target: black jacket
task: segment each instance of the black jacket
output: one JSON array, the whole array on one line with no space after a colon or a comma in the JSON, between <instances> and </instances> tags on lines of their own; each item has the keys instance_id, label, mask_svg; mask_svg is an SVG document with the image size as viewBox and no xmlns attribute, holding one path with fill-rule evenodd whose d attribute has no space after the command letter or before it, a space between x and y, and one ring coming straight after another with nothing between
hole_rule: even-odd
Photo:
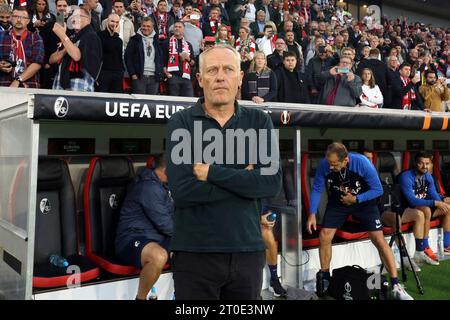
<instances>
[{"instance_id":1,"label":"black jacket","mask_svg":"<svg viewBox=\"0 0 450 320\"><path fill-rule=\"evenodd\" d=\"M128 190L120 214L115 243L116 252L122 251L122 249L137 237L144 237L159 243L168 238L171 238L173 233L173 220L174 210L173 201L167 187L161 183L154 171L145 167L140 174L135 179L133 183Z\"/></svg>"},{"instance_id":2,"label":"black jacket","mask_svg":"<svg viewBox=\"0 0 450 320\"><path fill-rule=\"evenodd\" d=\"M125 62L129 75L137 75L139 79L142 77L144 70L144 66L145 60L144 53L145 55L144 47L141 35L137 33L132 37L130 39L125 52ZM161 81L163 73L162 53L157 34L155 33L153 40L153 46L155 50L155 77L156 81Z\"/></svg>"},{"instance_id":3,"label":"black jacket","mask_svg":"<svg viewBox=\"0 0 450 320\"><path fill-rule=\"evenodd\" d=\"M299 103L310 103L310 99L305 76L299 70L295 70L291 73L282 66L276 70L275 74L277 79L278 89L277 102ZM295 77L291 77L294 73ZM294 82L291 78L295 78Z\"/></svg>"},{"instance_id":4,"label":"black jacket","mask_svg":"<svg viewBox=\"0 0 450 320\"><path fill-rule=\"evenodd\" d=\"M392 95L391 102L389 107L393 109L403 109L402 102L403 97L407 94L407 92L413 88L415 92L416 98L412 103L412 110L424 110L424 107L422 99L416 86L411 82L405 87L404 87L401 79L398 73L393 80L392 78Z\"/></svg>"},{"instance_id":5,"label":"black jacket","mask_svg":"<svg viewBox=\"0 0 450 320\"><path fill-rule=\"evenodd\" d=\"M332 67L333 62L333 58L328 58L324 60L320 59L317 55L311 59L308 64L305 71L306 75L308 81L309 89L315 89L318 91L320 91L323 84L321 76L321 72L328 70Z\"/></svg>"},{"instance_id":6,"label":"black jacket","mask_svg":"<svg viewBox=\"0 0 450 320\"><path fill-rule=\"evenodd\" d=\"M110 71L121 72L124 70L123 59L123 41L119 38L119 34L115 32L112 36L107 28L106 29L98 33L98 35L102 43L103 57L103 61L102 70L106 70Z\"/></svg>"}]
</instances>

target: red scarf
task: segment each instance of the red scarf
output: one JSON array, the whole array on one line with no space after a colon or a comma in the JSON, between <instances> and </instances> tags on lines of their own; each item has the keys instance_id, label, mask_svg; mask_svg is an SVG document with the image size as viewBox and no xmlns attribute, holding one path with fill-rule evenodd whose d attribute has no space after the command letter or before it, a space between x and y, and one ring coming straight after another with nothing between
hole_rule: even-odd
<instances>
[{"instance_id":1,"label":"red scarf","mask_svg":"<svg viewBox=\"0 0 450 320\"><path fill-rule=\"evenodd\" d=\"M159 40L164 40L168 38L168 13L161 14L157 11L155 14L156 17L158 21L157 20L158 26Z\"/></svg>"},{"instance_id":2,"label":"red scarf","mask_svg":"<svg viewBox=\"0 0 450 320\"><path fill-rule=\"evenodd\" d=\"M10 34L12 41L12 57L16 64L14 71L14 77L20 76L24 71L25 70L27 65L26 62L26 58L25 51L23 45L23 41L28 35L28 31L26 30L25 29L20 38L21 39L17 39L15 32L11 29Z\"/></svg>"},{"instance_id":3,"label":"red scarf","mask_svg":"<svg viewBox=\"0 0 450 320\"><path fill-rule=\"evenodd\" d=\"M334 87L327 97L326 100L325 104L328 105L334 105L334 104L337 94L338 89L340 84L341 79L341 75L337 75L335 81L335 85Z\"/></svg>"},{"instance_id":4,"label":"red scarf","mask_svg":"<svg viewBox=\"0 0 450 320\"><path fill-rule=\"evenodd\" d=\"M25 0L19 0L19 6L23 8L27 8L27 1ZM14 8L15 4L15 0L9 0L9 5L12 11Z\"/></svg>"},{"instance_id":5,"label":"red scarf","mask_svg":"<svg viewBox=\"0 0 450 320\"><path fill-rule=\"evenodd\" d=\"M177 39L173 35L169 41L169 54L168 69L167 67L168 72L180 71L179 62L178 43ZM183 61L182 70L183 74L182 77L190 80L190 75L191 71L189 61ZM186 41L183 36L182 41L182 52L190 53L189 45L187 41Z\"/></svg>"},{"instance_id":6,"label":"red scarf","mask_svg":"<svg viewBox=\"0 0 450 320\"><path fill-rule=\"evenodd\" d=\"M216 20L211 20L211 18L209 18L209 21L211 29L214 35L216 34L217 28L219 28L221 24L220 21L220 19Z\"/></svg>"},{"instance_id":7,"label":"red scarf","mask_svg":"<svg viewBox=\"0 0 450 320\"><path fill-rule=\"evenodd\" d=\"M402 98L402 109L405 110L411 110L412 105L412 101L416 100L416 96L415 92L414 87ZM410 82L410 79L408 78L401 77L402 82L405 88Z\"/></svg>"}]
</instances>

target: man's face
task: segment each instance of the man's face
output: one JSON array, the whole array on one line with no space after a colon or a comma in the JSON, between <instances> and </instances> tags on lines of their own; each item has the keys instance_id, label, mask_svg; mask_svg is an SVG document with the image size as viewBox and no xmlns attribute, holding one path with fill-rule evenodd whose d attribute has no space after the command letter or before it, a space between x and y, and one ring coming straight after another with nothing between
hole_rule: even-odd
<instances>
[{"instance_id":1,"label":"man's face","mask_svg":"<svg viewBox=\"0 0 450 320\"><path fill-rule=\"evenodd\" d=\"M343 160L339 160L338 155L335 153L331 153L327 155L327 160L331 170L335 172L339 172L344 168L347 166L349 160L348 157L344 158Z\"/></svg>"},{"instance_id":2,"label":"man's face","mask_svg":"<svg viewBox=\"0 0 450 320\"><path fill-rule=\"evenodd\" d=\"M261 11L258 11L257 16L257 20L260 22L264 22L265 20L265 12Z\"/></svg>"},{"instance_id":3,"label":"man's face","mask_svg":"<svg viewBox=\"0 0 450 320\"><path fill-rule=\"evenodd\" d=\"M15 30L23 30L27 25L29 21L29 17L27 12L26 11L22 11L14 10L12 14L11 23Z\"/></svg>"},{"instance_id":4,"label":"man's face","mask_svg":"<svg viewBox=\"0 0 450 320\"><path fill-rule=\"evenodd\" d=\"M204 89L205 100L212 104L214 106L223 106L234 102L238 89L242 82L243 72L240 71L240 63L232 51L224 48L212 48L202 58L202 63L200 67L200 72L197 76L200 86Z\"/></svg>"},{"instance_id":5,"label":"man's face","mask_svg":"<svg viewBox=\"0 0 450 320\"><path fill-rule=\"evenodd\" d=\"M98 3L98 0L87 0L86 3L89 8L89 9L93 10L97 7Z\"/></svg>"},{"instance_id":6,"label":"man's face","mask_svg":"<svg viewBox=\"0 0 450 320\"><path fill-rule=\"evenodd\" d=\"M184 33L184 25L181 23L177 23L173 25L173 33L175 37L183 37Z\"/></svg>"},{"instance_id":7,"label":"man's face","mask_svg":"<svg viewBox=\"0 0 450 320\"><path fill-rule=\"evenodd\" d=\"M0 24L4 26L10 25L9 24L11 19L11 15L9 13L5 12L4 13L0 13Z\"/></svg>"},{"instance_id":8,"label":"man's face","mask_svg":"<svg viewBox=\"0 0 450 320\"><path fill-rule=\"evenodd\" d=\"M119 24L120 18L119 16L115 14L116 15L110 15L108 19L108 26L109 30L113 31L117 28Z\"/></svg>"},{"instance_id":9,"label":"man's face","mask_svg":"<svg viewBox=\"0 0 450 320\"><path fill-rule=\"evenodd\" d=\"M342 52L342 57L345 57L353 60L354 56L353 58L353 54L352 51L348 50L346 50Z\"/></svg>"},{"instance_id":10,"label":"man's face","mask_svg":"<svg viewBox=\"0 0 450 320\"><path fill-rule=\"evenodd\" d=\"M432 73L429 73L426 78L426 81L428 85L433 85L435 84L437 79L436 78L436 74Z\"/></svg>"},{"instance_id":11,"label":"man's face","mask_svg":"<svg viewBox=\"0 0 450 320\"><path fill-rule=\"evenodd\" d=\"M276 47L276 50L280 52L284 51L286 47L285 42L281 39L277 39L275 43Z\"/></svg>"},{"instance_id":12,"label":"man's face","mask_svg":"<svg viewBox=\"0 0 450 320\"><path fill-rule=\"evenodd\" d=\"M392 69L396 69L398 65L398 59L396 58L390 58L389 61L389 67Z\"/></svg>"},{"instance_id":13,"label":"man's face","mask_svg":"<svg viewBox=\"0 0 450 320\"><path fill-rule=\"evenodd\" d=\"M87 25L87 22L86 22L88 18L84 12L78 9L75 9L72 14L70 18L70 22L73 27L73 29L77 31L82 29L83 27Z\"/></svg>"},{"instance_id":14,"label":"man's face","mask_svg":"<svg viewBox=\"0 0 450 320\"><path fill-rule=\"evenodd\" d=\"M341 58L340 62L339 63L339 67L347 67L347 68L351 69L352 65L352 61L348 58Z\"/></svg>"},{"instance_id":15,"label":"man's face","mask_svg":"<svg viewBox=\"0 0 450 320\"><path fill-rule=\"evenodd\" d=\"M159 13L162 14L167 12L167 3L164 1L162 1L158 3L157 8Z\"/></svg>"},{"instance_id":16,"label":"man's face","mask_svg":"<svg viewBox=\"0 0 450 320\"><path fill-rule=\"evenodd\" d=\"M342 36L337 36L335 39L335 45L338 47L342 47L344 43L344 40Z\"/></svg>"},{"instance_id":17,"label":"man's face","mask_svg":"<svg viewBox=\"0 0 450 320\"><path fill-rule=\"evenodd\" d=\"M178 5L174 5L173 4L172 9L175 15L179 15L178 14L180 10L180 6Z\"/></svg>"},{"instance_id":18,"label":"man's face","mask_svg":"<svg viewBox=\"0 0 450 320\"><path fill-rule=\"evenodd\" d=\"M123 3L119 2L115 2L113 8L114 12L120 16L124 13L125 10L124 5Z\"/></svg>"},{"instance_id":19,"label":"man's face","mask_svg":"<svg viewBox=\"0 0 450 320\"><path fill-rule=\"evenodd\" d=\"M284 28L285 32L290 31L294 30L293 29L293 22L289 21L286 21L284 24Z\"/></svg>"},{"instance_id":20,"label":"man's face","mask_svg":"<svg viewBox=\"0 0 450 320\"><path fill-rule=\"evenodd\" d=\"M66 18L68 14L68 5L66 1L58 1L56 4L57 11L59 12L63 12Z\"/></svg>"},{"instance_id":21,"label":"man's face","mask_svg":"<svg viewBox=\"0 0 450 320\"><path fill-rule=\"evenodd\" d=\"M153 25L150 21L146 21L142 23L141 27L141 31L144 36L148 36L152 33L154 29Z\"/></svg>"},{"instance_id":22,"label":"man's face","mask_svg":"<svg viewBox=\"0 0 450 320\"><path fill-rule=\"evenodd\" d=\"M407 66L404 67L399 71L401 76L403 76L405 78L409 78L411 73L411 67Z\"/></svg>"},{"instance_id":23,"label":"man's face","mask_svg":"<svg viewBox=\"0 0 450 320\"><path fill-rule=\"evenodd\" d=\"M189 5L185 7L184 13L185 15L189 15L191 14L193 10L192 6L189 6Z\"/></svg>"},{"instance_id":24,"label":"man's face","mask_svg":"<svg viewBox=\"0 0 450 320\"><path fill-rule=\"evenodd\" d=\"M273 35L273 30L270 26L270 28L265 28L265 36L269 38L270 37Z\"/></svg>"},{"instance_id":25,"label":"man's face","mask_svg":"<svg viewBox=\"0 0 450 320\"><path fill-rule=\"evenodd\" d=\"M215 10L211 10L210 13L210 18L213 20L218 20L219 16L220 15L218 10L214 9Z\"/></svg>"},{"instance_id":26,"label":"man's face","mask_svg":"<svg viewBox=\"0 0 450 320\"><path fill-rule=\"evenodd\" d=\"M430 167L431 163L431 159L422 157L418 159L416 163L416 169L420 174L424 174L428 172L429 172Z\"/></svg>"},{"instance_id":27,"label":"man's face","mask_svg":"<svg viewBox=\"0 0 450 320\"><path fill-rule=\"evenodd\" d=\"M283 64L285 68L286 69L292 72L295 68L297 63L297 61L296 57L288 56L290 57L285 57L283 60Z\"/></svg>"},{"instance_id":28,"label":"man's face","mask_svg":"<svg viewBox=\"0 0 450 320\"><path fill-rule=\"evenodd\" d=\"M293 44L294 42L294 33L292 32L287 32L285 36L286 38L286 42L290 44Z\"/></svg>"}]
</instances>

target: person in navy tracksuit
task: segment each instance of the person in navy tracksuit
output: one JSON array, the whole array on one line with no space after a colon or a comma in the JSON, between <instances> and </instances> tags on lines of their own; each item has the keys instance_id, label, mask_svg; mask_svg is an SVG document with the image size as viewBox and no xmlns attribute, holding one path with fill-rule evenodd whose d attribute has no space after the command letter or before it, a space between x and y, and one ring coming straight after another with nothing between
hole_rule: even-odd
<instances>
[{"instance_id":1,"label":"person in navy tracksuit","mask_svg":"<svg viewBox=\"0 0 450 320\"><path fill-rule=\"evenodd\" d=\"M432 159L431 155L424 152L419 152L415 157L415 168L403 172L399 177L399 181L404 199L404 208L414 208L423 212L425 223L423 235L423 252L414 259L418 262L424 262L435 265L439 264L437 255L431 249L428 242L428 235L430 227L430 220L434 217L443 216L442 221L444 232L444 253L450 256L450 198L442 198L436 190L436 185L432 175L430 172Z\"/></svg>"},{"instance_id":2,"label":"person in navy tracksuit","mask_svg":"<svg viewBox=\"0 0 450 320\"><path fill-rule=\"evenodd\" d=\"M326 158L322 159L316 173L310 199L310 213L307 223L307 228L309 233L316 229L316 215L320 200L320 196L326 184L328 188L328 202L320 233L320 245L319 250L321 269L317 274L318 296L324 295L329 284L331 255L332 251L331 243L337 229L341 227L350 214L360 221L362 229L369 232L370 239L376 247L390 275L392 284L392 292L395 297L402 300L413 300L398 282L396 266L394 256L383 235L380 214L375 200L384 193L375 167L364 155L349 153L343 144L334 142L327 147Z\"/></svg>"},{"instance_id":3,"label":"person in navy tracksuit","mask_svg":"<svg viewBox=\"0 0 450 320\"><path fill-rule=\"evenodd\" d=\"M117 258L124 264L142 268L140 276L138 292L136 298L138 300L145 300L150 290L158 278L169 257L171 240L173 233L173 226L174 204L167 186L166 165L165 155L158 155L153 162L154 169L144 168L129 189L120 213L120 216L115 244Z\"/></svg>"}]
</instances>

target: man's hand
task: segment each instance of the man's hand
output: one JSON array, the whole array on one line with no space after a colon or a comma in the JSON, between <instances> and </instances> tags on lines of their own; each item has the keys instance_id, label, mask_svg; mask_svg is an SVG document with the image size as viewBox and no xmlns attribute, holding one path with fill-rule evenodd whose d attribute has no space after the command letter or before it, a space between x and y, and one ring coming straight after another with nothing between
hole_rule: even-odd
<instances>
[{"instance_id":1,"label":"man's hand","mask_svg":"<svg viewBox=\"0 0 450 320\"><path fill-rule=\"evenodd\" d=\"M67 26L65 23L64 26L62 26L58 23L55 23L52 30L60 39L62 41L64 40L66 36L66 32Z\"/></svg>"},{"instance_id":2,"label":"man's hand","mask_svg":"<svg viewBox=\"0 0 450 320\"><path fill-rule=\"evenodd\" d=\"M315 214L309 214L307 221L306 228L307 226L307 231L310 233L308 234L312 234L312 230L316 231L317 229L317 225L316 218Z\"/></svg>"},{"instance_id":3,"label":"man's hand","mask_svg":"<svg viewBox=\"0 0 450 320\"><path fill-rule=\"evenodd\" d=\"M8 74L12 72L12 68L13 69L11 65L9 67L3 66L5 67L0 67L0 71L5 73L9 73Z\"/></svg>"},{"instance_id":4,"label":"man's hand","mask_svg":"<svg viewBox=\"0 0 450 320\"><path fill-rule=\"evenodd\" d=\"M264 99L260 97L256 96L255 95L252 99L253 102L259 104L263 103L264 101Z\"/></svg>"},{"instance_id":5,"label":"man's hand","mask_svg":"<svg viewBox=\"0 0 450 320\"><path fill-rule=\"evenodd\" d=\"M138 80L138 78L136 74L132 75L131 74L131 79L134 80Z\"/></svg>"},{"instance_id":6,"label":"man's hand","mask_svg":"<svg viewBox=\"0 0 450 320\"><path fill-rule=\"evenodd\" d=\"M416 74L412 79L411 82L414 84L418 83L420 80L420 75Z\"/></svg>"},{"instance_id":7,"label":"man's hand","mask_svg":"<svg viewBox=\"0 0 450 320\"><path fill-rule=\"evenodd\" d=\"M354 80L355 78L355 76L353 72L348 72L347 75L347 81L350 82Z\"/></svg>"},{"instance_id":8,"label":"man's hand","mask_svg":"<svg viewBox=\"0 0 450 320\"><path fill-rule=\"evenodd\" d=\"M268 213L261 216L261 225L268 228L273 228L275 224L275 221L268 221L267 218L273 212L269 211Z\"/></svg>"},{"instance_id":9,"label":"man's hand","mask_svg":"<svg viewBox=\"0 0 450 320\"><path fill-rule=\"evenodd\" d=\"M20 82L16 80L13 80L10 85L10 87L18 88L20 86Z\"/></svg>"},{"instance_id":10,"label":"man's hand","mask_svg":"<svg viewBox=\"0 0 450 320\"><path fill-rule=\"evenodd\" d=\"M185 61L190 61L190 57L189 53L185 52L182 52L181 55L182 60Z\"/></svg>"},{"instance_id":11,"label":"man's hand","mask_svg":"<svg viewBox=\"0 0 450 320\"><path fill-rule=\"evenodd\" d=\"M337 66L332 68L331 68L329 72L330 72L330 75L335 76L338 74L337 69L338 67Z\"/></svg>"},{"instance_id":12,"label":"man's hand","mask_svg":"<svg viewBox=\"0 0 450 320\"><path fill-rule=\"evenodd\" d=\"M341 196L341 202L344 204L348 206L352 205L356 203L356 196L352 195L351 193L347 193L344 197L344 195Z\"/></svg>"},{"instance_id":13,"label":"man's hand","mask_svg":"<svg viewBox=\"0 0 450 320\"><path fill-rule=\"evenodd\" d=\"M197 163L196 162L193 166L193 173L199 181L206 181L207 179L208 174L209 170L209 164Z\"/></svg>"},{"instance_id":14,"label":"man's hand","mask_svg":"<svg viewBox=\"0 0 450 320\"><path fill-rule=\"evenodd\" d=\"M446 214L449 214L450 212L450 205L442 201L435 201L435 206Z\"/></svg>"},{"instance_id":15,"label":"man's hand","mask_svg":"<svg viewBox=\"0 0 450 320\"><path fill-rule=\"evenodd\" d=\"M254 169L254 165L252 164L250 164L244 169L249 171Z\"/></svg>"}]
</instances>

